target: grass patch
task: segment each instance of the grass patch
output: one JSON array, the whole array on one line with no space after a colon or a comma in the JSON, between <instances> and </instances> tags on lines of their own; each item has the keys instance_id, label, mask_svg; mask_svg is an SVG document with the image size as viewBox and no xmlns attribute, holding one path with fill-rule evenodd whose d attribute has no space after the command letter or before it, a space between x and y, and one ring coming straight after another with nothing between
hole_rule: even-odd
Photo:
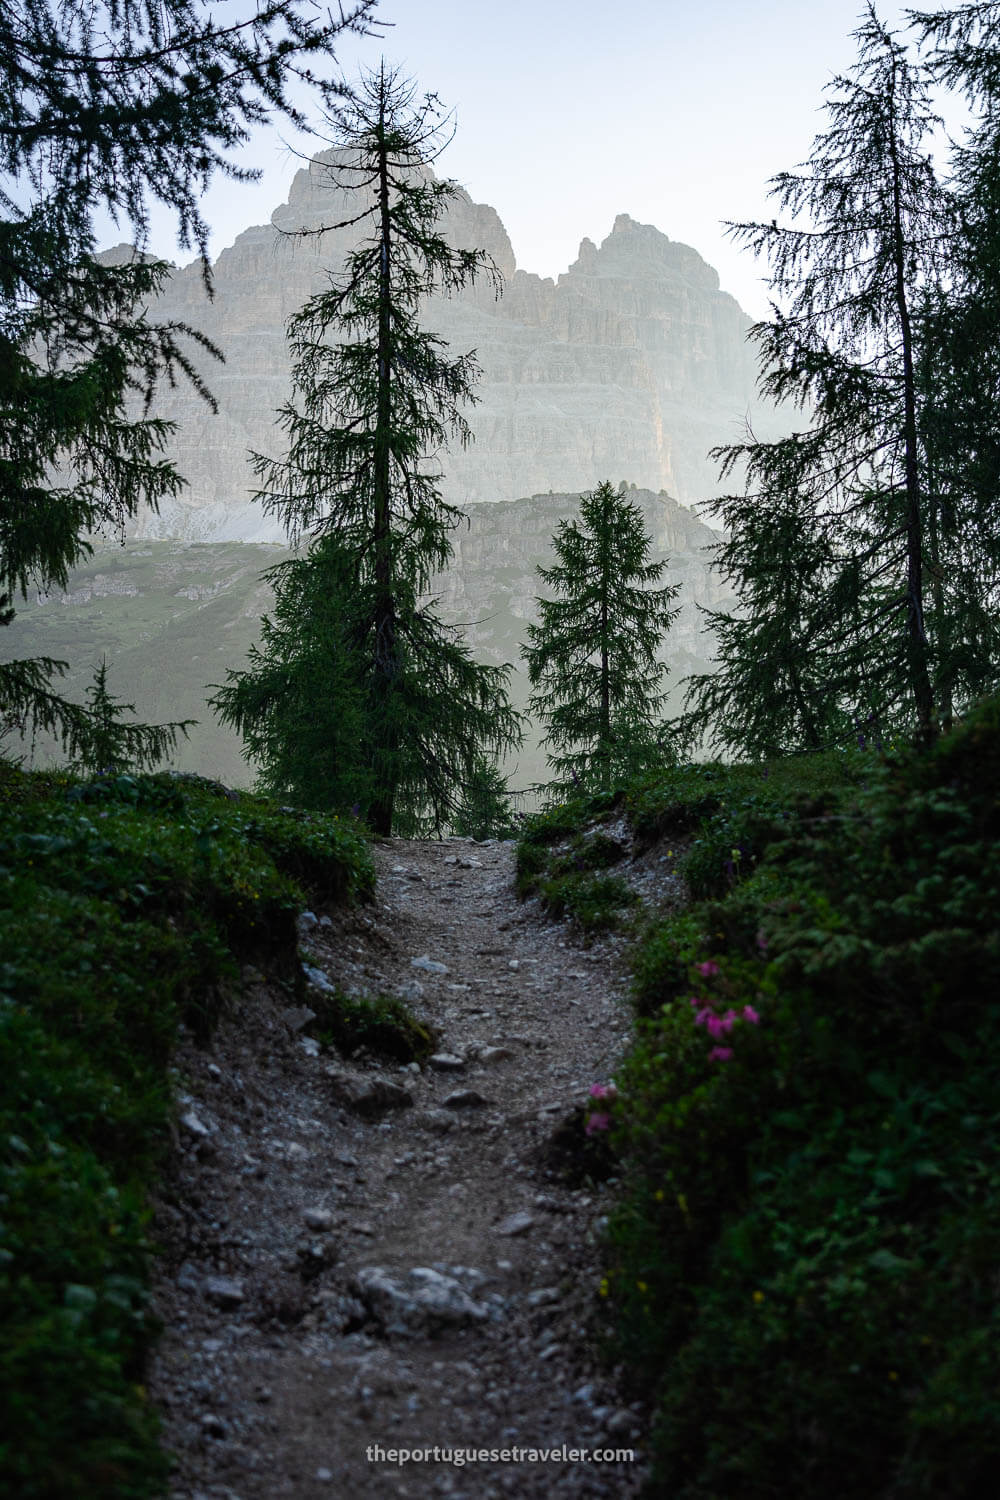
<instances>
[{"instance_id":1,"label":"grass patch","mask_svg":"<svg viewBox=\"0 0 1000 1500\"><path fill-rule=\"evenodd\" d=\"M353 827L322 818L288 817L260 798L228 796L216 785L156 775L84 782L59 773L26 774L6 764L0 767L0 1132L0 1318L4 1329L0 1357L0 1492L28 1500L139 1500L164 1493L167 1468L141 1378L152 1329L146 1306L151 1246L146 1191L164 1155L172 1106L167 1066L180 1022L207 1038L224 1002L236 994L240 962L251 960L275 974L299 975L295 916L316 892L359 897L372 888L373 874L365 843Z\"/></svg>"},{"instance_id":2,"label":"grass patch","mask_svg":"<svg viewBox=\"0 0 1000 1500\"><path fill-rule=\"evenodd\" d=\"M331 1048L348 1057L364 1052L403 1063L425 1061L435 1049L437 1038L432 1028L418 1020L400 997L381 994L374 996L348 996L338 991L334 994L310 992L309 1004L316 1014L306 1030L326 1048Z\"/></svg>"},{"instance_id":3,"label":"grass patch","mask_svg":"<svg viewBox=\"0 0 1000 1500\"><path fill-rule=\"evenodd\" d=\"M638 904L639 897L620 876L572 873L541 880L538 887L543 905L553 918L570 917L587 936L620 926L623 915Z\"/></svg>"},{"instance_id":4,"label":"grass patch","mask_svg":"<svg viewBox=\"0 0 1000 1500\"><path fill-rule=\"evenodd\" d=\"M570 917L586 935L619 926L625 913L638 904L638 897L622 877L603 873L626 857L626 846L607 832L595 819L608 820L621 803L621 796L613 794L571 801L529 818L520 832L516 858L516 888L522 899L537 892L546 910L555 918Z\"/></svg>"},{"instance_id":5,"label":"grass patch","mask_svg":"<svg viewBox=\"0 0 1000 1500\"><path fill-rule=\"evenodd\" d=\"M1000 1246L1000 1073L995 1041L1000 1015L1000 703L992 699L929 754L898 755L881 765L858 757L801 759L780 768L737 767L636 789L630 805L695 817L694 904L682 914L650 926L635 962L636 1041L618 1079L612 1143L625 1161L625 1189L609 1228L606 1288L614 1312L616 1350L639 1387L657 1392L654 1490L681 1500L769 1500L779 1492L833 1500L847 1490L880 1500L987 1493L1000 1455L1000 1322L994 1289ZM720 872L717 859L736 828L746 834L745 858Z\"/></svg>"}]
</instances>

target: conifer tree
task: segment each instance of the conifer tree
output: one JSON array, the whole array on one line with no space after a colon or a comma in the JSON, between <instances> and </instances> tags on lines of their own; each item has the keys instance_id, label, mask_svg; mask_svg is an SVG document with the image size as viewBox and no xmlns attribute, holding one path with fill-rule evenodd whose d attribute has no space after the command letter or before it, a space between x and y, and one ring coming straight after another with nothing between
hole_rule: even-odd
<instances>
[{"instance_id":1,"label":"conifer tree","mask_svg":"<svg viewBox=\"0 0 1000 1500\"><path fill-rule=\"evenodd\" d=\"M106 658L102 658L87 693L86 714L82 719L80 731L70 739L77 756L72 768L98 775L115 776L134 770L151 769L176 747L179 733L185 735L193 721L181 721L155 726L129 723L125 716L135 714L135 705L124 702L113 695L108 687Z\"/></svg>"},{"instance_id":2,"label":"conifer tree","mask_svg":"<svg viewBox=\"0 0 1000 1500\"><path fill-rule=\"evenodd\" d=\"M339 156L328 169L335 184L353 194L358 211L336 228L365 224L370 231L347 256L342 270L292 318L293 398L278 414L290 446L281 460L255 455L264 508L280 516L292 540L329 538L353 560L351 627L361 684L369 796L366 813L377 834L441 826L482 754L501 754L521 741L520 721L507 696L508 669L477 665L457 635L422 598L433 575L451 556L450 532L462 516L441 497L435 458L450 436L469 438L461 406L471 398L477 367L473 354L451 356L442 341L419 326L419 305L432 292L455 292L486 272L499 287L499 274L484 251L452 248L435 225L456 184L434 179L430 168L443 146L441 111L433 95L416 104L414 87L384 67L364 76L352 100L330 113ZM316 693L335 693L335 684L317 682Z\"/></svg>"},{"instance_id":3,"label":"conifer tree","mask_svg":"<svg viewBox=\"0 0 1000 1500\"><path fill-rule=\"evenodd\" d=\"M452 822L452 830L456 835L481 840L489 838L511 839L515 832L515 819L505 778L496 764L482 756L474 767L463 789L461 800Z\"/></svg>"},{"instance_id":4,"label":"conifer tree","mask_svg":"<svg viewBox=\"0 0 1000 1500\"><path fill-rule=\"evenodd\" d=\"M562 521L553 540L558 562L537 572L556 597L539 600L540 624L527 626L528 641L522 650L533 691L528 705L546 724L545 744L552 747L547 757L560 787L593 786L608 791L617 779L664 752L655 718L667 695L661 688L668 669L656 659L661 639L678 612L669 608L678 587L649 588L660 580L665 564L648 561L650 542L640 509L605 481L582 497L579 520Z\"/></svg>"},{"instance_id":5,"label":"conifer tree","mask_svg":"<svg viewBox=\"0 0 1000 1500\"><path fill-rule=\"evenodd\" d=\"M721 667L718 677L689 680L687 728L712 726L717 740L732 749L798 748L841 740L861 723L930 740L940 719L935 687L944 621L928 619L929 547L938 501L923 435L926 411L919 375L926 338L925 308L945 285L955 225L954 205L935 177L927 143L937 120L929 107L926 78L870 7L858 32L859 60L849 76L833 79L826 106L831 127L817 138L806 167L774 178L773 193L793 221L731 225L737 238L771 259L771 287L788 305L772 304L772 320L751 330L764 355L763 392L776 401L793 401L810 412L809 428L773 444L750 440L718 451L725 476L745 462L747 490L712 503L729 536L717 553L723 572L738 586L745 614L711 617L720 637Z\"/></svg>"},{"instance_id":6,"label":"conifer tree","mask_svg":"<svg viewBox=\"0 0 1000 1500\"><path fill-rule=\"evenodd\" d=\"M184 480L162 453L170 426L148 414L156 383L186 378L209 400L193 356L218 352L194 328L152 321L145 311L168 268L145 254L151 203L159 201L174 210L181 243L200 252L207 277L207 226L198 207L201 193L215 172L243 180L257 175L233 164L231 152L248 139L249 128L274 114L305 124L289 85L307 82L327 96L334 41L346 28L363 29L374 0L361 0L348 12L325 18L304 0L266 0L249 15L220 26L208 0L115 0L114 4L63 4L53 0L22 0L0 8L0 515L0 624L11 621L15 599L31 586L65 587L68 570L90 551L88 533L122 530L128 519L179 489ZM0 663L0 717L57 734L70 754L77 753L81 716L50 684L62 664L44 658ZM109 217L133 236L136 255L112 265L96 257L97 215Z\"/></svg>"},{"instance_id":7,"label":"conifer tree","mask_svg":"<svg viewBox=\"0 0 1000 1500\"><path fill-rule=\"evenodd\" d=\"M258 768L258 789L305 808L345 808L368 805L371 789L366 754L361 662L363 620L354 589L354 560L330 538L323 538L306 557L294 557L271 568L262 576L274 585L274 613L261 619L261 644L251 647L245 670L229 671L227 684L218 688L212 701L222 720L243 735L245 754Z\"/></svg>"},{"instance_id":8,"label":"conifer tree","mask_svg":"<svg viewBox=\"0 0 1000 1500\"><path fill-rule=\"evenodd\" d=\"M947 295L936 298L927 308L927 335L917 373L922 392L922 429L937 503L930 517L929 538L932 619L939 642L941 721L947 726L953 708L1000 687L1000 344L996 335L1000 310L1000 2L993 0L932 12L909 12L923 45L932 44L929 62L932 77L963 95L972 112L972 124L952 150L951 184L959 206L960 232L953 241Z\"/></svg>"}]
</instances>

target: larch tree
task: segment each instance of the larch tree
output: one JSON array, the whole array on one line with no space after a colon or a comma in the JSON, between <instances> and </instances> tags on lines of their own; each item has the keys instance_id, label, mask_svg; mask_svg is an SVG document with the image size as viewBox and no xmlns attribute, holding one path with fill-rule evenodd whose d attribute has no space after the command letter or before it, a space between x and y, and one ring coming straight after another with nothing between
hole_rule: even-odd
<instances>
[{"instance_id":1,"label":"larch tree","mask_svg":"<svg viewBox=\"0 0 1000 1500\"><path fill-rule=\"evenodd\" d=\"M250 128L275 115L306 124L293 85L312 85L323 98L337 92L329 77L335 40L347 29L364 30L374 0L361 0L348 12L323 17L305 0L264 0L251 14L220 25L210 0L112 0L64 5L56 0L19 0L0 9L0 623L10 624L16 598L35 587L65 586L69 569L90 552L88 534L122 528L142 509L175 492L185 481L163 454L170 426L149 413L157 383L187 379L210 401L192 356L216 352L196 329L152 320L145 311L169 267L145 253L153 202L174 210L180 242L200 252L208 280L207 227L198 205L202 192L216 172L245 181L257 174L234 164L233 152L249 138ZM0 721L56 733L72 756L82 753L88 729L86 708L66 702L51 685L66 664L43 658L0 662ZM115 265L97 257L96 224L101 216L129 229L137 251Z\"/></svg>"},{"instance_id":2,"label":"larch tree","mask_svg":"<svg viewBox=\"0 0 1000 1500\"><path fill-rule=\"evenodd\" d=\"M581 498L579 519L562 521L553 539L557 562L537 572L555 597L539 599L540 623L527 626L527 641L522 649L532 689L528 707L544 721L549 764L561 789L593 787L608 791L619 777L668 752L656 719L667 695L662 687L668 668L657 658L662 639L678 611L669 607L677 592L677 586L656 587L666 564L649 561L650 539L639 507L607 481Z\"/></svg>"},{"instance_id":3,"label":"larch tree","mask_svg":"<svg viewBox=\"0 0 1000 1500\"><path fill-rule=\"evenodd\" d=\"M936 179L928 146L937 121L929 105L926 76L870 7L857 33L858 61L850 74L833 79L825 107L830 122L803 169L774 178L772 192L791 221L731 225L737 239L771 260L772 318L751 330L764 358L763 392L775 401L794 403L809 414L808 427L777 442L748 441L717 450L724 477L745 463L746 490L711 503L728 536L717 550L719 566L741 595L741 614L710 616L720 642L719 673L688 679L686 728L705 730L728 749L765 754L840 742L866 726L875 734L903 733L925 743L937 733L941 703L936 691L944 619L928 620L930 540L939 503L925 443L927 400L921 373L927 341L927 309L945 290L956 224L953 200Z\"/></svg>"},{"instance_id":4,"label":"larch tree","mask_svg":"<svg viewBox=\"0 0 1000 1500\"><path fill-rule=\"evenodd\" d=\"M928 307L925 345L917 372L922 392L922 428L937 504L930 516L929 535L932 616L940 622L941 725L947 726L953 709L1000 686L1000 346L996 333L1000 314L1000 3L992 0L929 12L909 12L910 21L929 51L928 66L934 79L964 96L972 115L964 137L952 146L950 185L958 205L960 232L955 238L948 293Z\"/></svg>"},{"instance_id":5,"label":"larch tree","mask_svg":"<svg viewBox=\"0 0 1000 1500\"><path fill-rule=\"evenodd\" d=\"M443 341L419 325L420 306L430 294L455 293L485 273L499 286L499 274L484 251L450 247L437 224L457 185L434 177L431 168L447 140L440 106L432 94L418 101L412 85L384 67L363 77L349 101L330 113L337 158L328 168L332 183L357 203L349 218L325 228L368 227L340 270L290 321L293 398L278 414L289 448L279 460L255 454L264 508L280 517L294 544L304 536L336 548L352 574L344 624L353 644L352 667L363 704L357 763L369 789L363 812L379 835L439 826L456 808L483 755L499 756L520 743L523 730L506 692L510 668L481 665L425 598L432 577L452 556L451 533L462 513L442 498L437 457L449 439L469 440L462 408L471 398L478 367L473 354L452 355ZM232 673L214 701L227 722L246 727L240 684L248 674ZM338 686L329 679L315 681L317 715L337 714Z\"/></svg>"}]
</instances>

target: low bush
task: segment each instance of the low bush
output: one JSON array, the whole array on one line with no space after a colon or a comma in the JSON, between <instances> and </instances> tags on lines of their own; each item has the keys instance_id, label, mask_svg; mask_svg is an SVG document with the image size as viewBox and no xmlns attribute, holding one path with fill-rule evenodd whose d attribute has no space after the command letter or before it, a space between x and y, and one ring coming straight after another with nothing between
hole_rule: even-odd
<instances>
[{"instance_id":1,"label":"low bush","mask_svg":"<svg viewBox=\"0 0 1000 1500\"><path fill-rule=\"evenodd\" d=\"M613 1144L626 1163L626 1188L609 1230L606 1286L615 1314L617 1349L640 1386L657 1390L654 1491L682 1500L764 1500L781 1492L831 1500L850 1490L875 1500L986 1494L1000 1457L1000 1325L993 1282L1000 1254L1000 1069L995 1044L1000 1008L1000 705L994 699L928 754L903 755L845 778L838 793L828 765L799 762L772 810L753 809L751 872L713 885L684 913L650 929L636 961L637 1038L619 1078ZM712 816L733 817L732 785Z\"/></svg>"},{"instance_id":2,"label":"low bush","mask_svg":"<svg viewBox=\"0 0 1000 1500\"><path fill-rule=\"evenodd\" d=\"M618 926L624 913L638 904L639 896L620 876L583 873L571 873L541 880L538 888L543 906L555 918L568 917L588 936Z\"/></svg>"},{"instance_id":3,"label":"low bush","mask_svg":"<svg viewBox=\"0 0 1000 1500\"><path fill-rule=\"evenodd\" d=\"M437 1038L433 1029L417 1019L401 998L382 994L371 996L348 996L337 990L337 993L310 994L309 1004L316 1014L307 1029L322 1045L349 1057L363 1051L402 1063L423 1062L434 1050Z\"/></svg>"}]
</instances>

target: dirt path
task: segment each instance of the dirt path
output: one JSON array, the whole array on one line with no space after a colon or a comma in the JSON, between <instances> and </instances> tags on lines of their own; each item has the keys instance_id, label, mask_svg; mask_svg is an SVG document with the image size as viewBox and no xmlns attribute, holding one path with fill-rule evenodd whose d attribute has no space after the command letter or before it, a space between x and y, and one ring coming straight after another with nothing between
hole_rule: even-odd
<instances>
[{"instance_id":1,"label":"dirt path","mask_svg":"<svg viewBox=\"0 0 1000 1500\"><path fill-rule=\"evenodd\" d=\"M179 1060L184 1101L176 1170L157 1225L169 1248L155 1302L166 1327L154 1362L150 1392L164 1413L165 1441L179 1459L172 1495L178 1500L305 1500L325 1496L628 1496L637 1488L642 1461L379 1461L368 1449L641 1449L641 1413L622 1405L597 1364L588 1327L599 1268L596 1241L609 1190L569 1187L547 1164L546 1145L595 1082L608 1080L629 1031L619 939L585 948L514 896L511 846L393 841L377 847L378 897L373 906L303 924L313 967L344 988L405 994L440 1033L439 1050L454 1060L416 1070L354 1066L316 1051L299 1030L303 1017L260 976L205 1052L184 1044Z\"/></svg>"}]
</instances>

